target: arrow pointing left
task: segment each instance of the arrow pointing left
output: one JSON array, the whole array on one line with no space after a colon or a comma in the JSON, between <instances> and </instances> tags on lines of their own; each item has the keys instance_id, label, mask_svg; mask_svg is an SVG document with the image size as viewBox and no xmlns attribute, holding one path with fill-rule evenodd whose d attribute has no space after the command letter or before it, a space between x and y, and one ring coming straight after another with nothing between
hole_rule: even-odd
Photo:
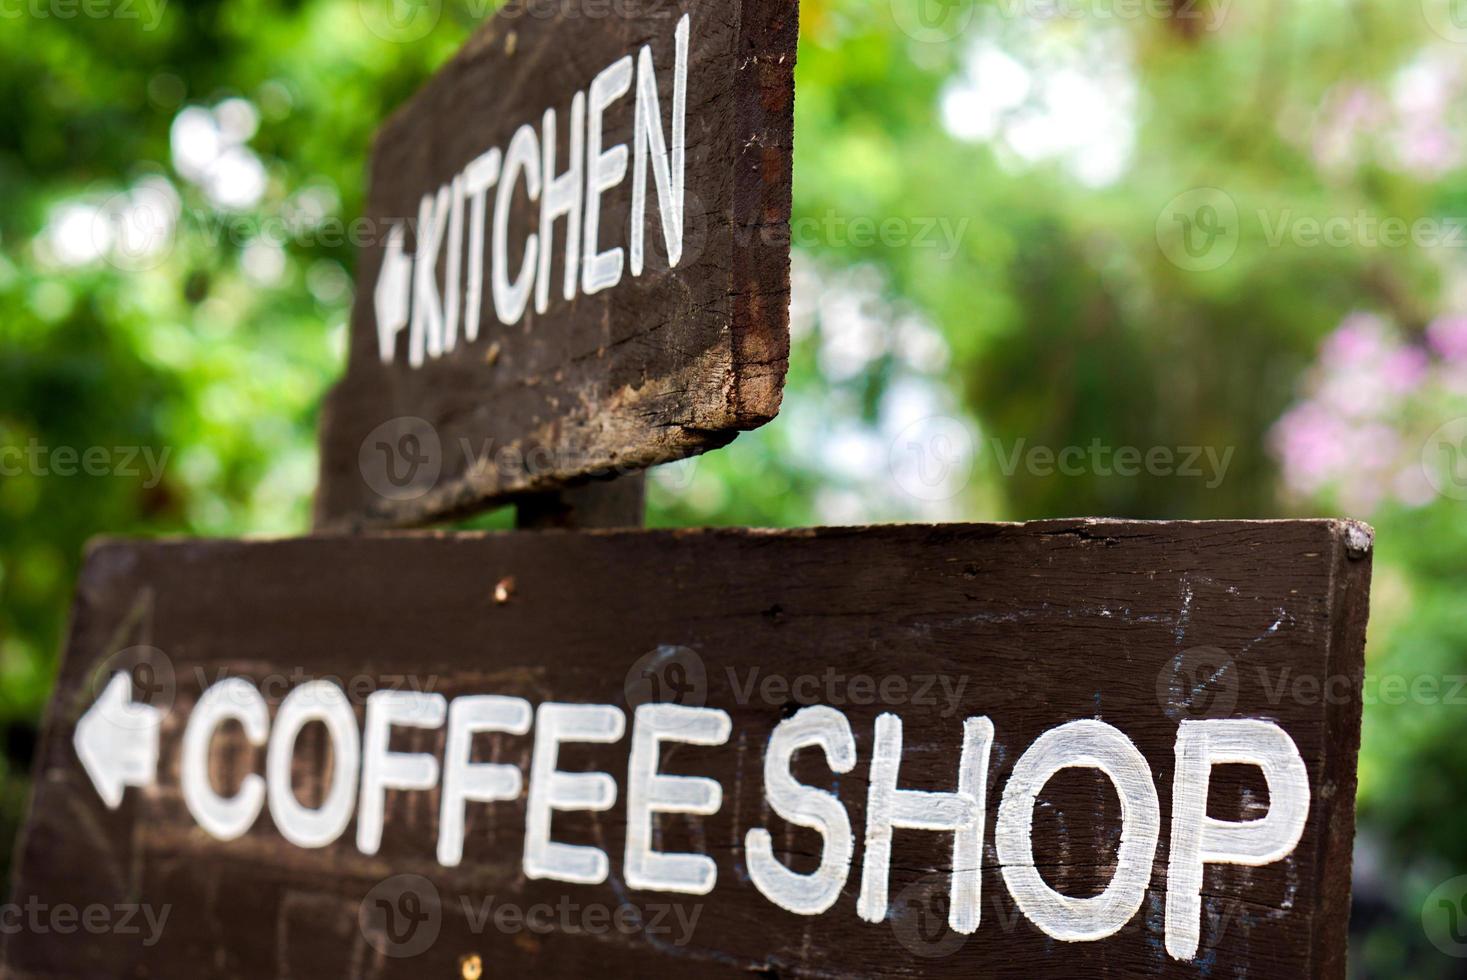
<instances>
[{"instance_id":1,"label":"arrow pointing left","mask_svg":"<svg viewBox=\"0 0 1467 980\"><path fill-rule=\"evenodd\" d=\"M102 799L111 810L120 806L126 787L147 788L155 783L158 763L160 727L163 713L159 708L132 701L132 680L129 672L116 673L95 703L78 722L74 737L74 746L80 760Z\"/></svg>"}]
</instances>

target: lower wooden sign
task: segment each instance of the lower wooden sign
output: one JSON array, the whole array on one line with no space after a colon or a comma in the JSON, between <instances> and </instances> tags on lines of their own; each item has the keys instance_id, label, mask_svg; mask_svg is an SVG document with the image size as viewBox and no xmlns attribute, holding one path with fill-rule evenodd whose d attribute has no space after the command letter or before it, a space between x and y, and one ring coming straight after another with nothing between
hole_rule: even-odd
<instances>
[{"instance_id":1,"label":"lower wooden sign","mask_svg":"<svg viewBox=\"0 0 1467 980\"><path fill-rule=\"evenodd\" d=\"M842 530L392 536L253 543L101 544L81 579L72 636L45 732L5 930L5 976L477 977L484 972L627 975L671 967L703 976L862 975L1343 977L1371 537L1363 526L1331 522L1187 524L1063 523Z\"/></svg>"}]
</instances>

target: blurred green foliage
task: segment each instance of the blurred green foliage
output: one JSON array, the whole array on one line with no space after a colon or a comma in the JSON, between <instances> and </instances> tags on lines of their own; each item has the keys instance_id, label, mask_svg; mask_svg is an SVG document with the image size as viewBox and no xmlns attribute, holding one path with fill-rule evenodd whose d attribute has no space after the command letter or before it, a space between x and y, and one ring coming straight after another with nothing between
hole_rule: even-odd
<instances>
[{"instance_id":1,"label":"blurred green foliage","mask_svg":"<svg viewBox=\"0 0 1467 980\"><path fill-rule=\"evenodd\" d=\"M784 414L722 452L661 471L654 482L652 523L785 525L914 519L1021 519L1072 514L1159 518L1261 517L1345 510L1381 526L1371 671L1444 679L1467 672L1467 614L1461 610L1467 503L1428 494L1351 497L1348 465L1333 479L1282 486L1292 442L1269 435L1296 398L1307 398L1319 346L1354 312L1379 314L1407 345L1423 343L1428 324L1467 310L1463 246L1374 243L1359 220L1454 221L1466 202L1463 51L1433 0L1174 3L1174 16L1116 16L1117 3L954 2L951 30L923 40L907 0L804 0L797 85L795 350ZM0 447L146 448L165 462L161 482L124 474L67 476L34 466L0 481L0 717L12 735L0 809L13 829L23 791L26 739L45 703L84 542L92 535L298 533L307 529L319 400L341 367L355 251L341 230L362 212L367 149L375 127L458 48L493 3L407 4L407 28L382 19L382 0L152 0L105 17L7 14L0 41L0 293ZM1433 884L1467 869L1467 753L1461 749L1467 706L1412 701L1368 707L1361 787L1362 837L1380 853L1393 906L1355 949L1359 972L1449 975L1424 942L1416 909ZM1216 480L1004 465L1013 447L1208 447L1229 461ZM1394 431L1406 448L1467 406L1403 390L1419 417ZM163 245L127 247L137 200L163 200L174 212ZM900 455L926 451L949 483L905 480ZM1348 224L1339 242L1311 241L1308 219ZM209 166L227 166L239 198L214 181ZM1369 456L1373 429L1348 444ZM859 219L891 233L860 234Z\"/></svg>"}]
</instances>

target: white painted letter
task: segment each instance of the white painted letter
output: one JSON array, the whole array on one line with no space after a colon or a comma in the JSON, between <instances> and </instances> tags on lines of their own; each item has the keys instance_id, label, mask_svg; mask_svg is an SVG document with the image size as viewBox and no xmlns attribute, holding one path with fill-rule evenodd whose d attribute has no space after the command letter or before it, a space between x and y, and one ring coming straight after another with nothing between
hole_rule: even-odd
<instances>
[{"instance_id":1,"label":"white painted letter","mask_svg":"<svg viewBox=\"0 0 1467 980\"><path fill-rule=\"evenodd\" d=\"M448 732L444 762L437 855L439 863L446 867L456 867L461 863L465 830L465 804L470 801L483 803L512 800L518 797L522 788L522 776L518 767L504 764L475 764L471 762L473 741L476 734L490 732L524 735L530 730L533 714L530 703L520 698L492 696L467 696L454 699L449 707Z\"/></svg>"},{"instance_id":2,"label":"white painted letter","mask_svg":"<svg viewBox=\"0 0 1467 980\"><path fill-rule=\"evenodd\" d=\"M635 711L627 790L627 827L624 873L626 886L633 889L705 895L712 891L717 879L716 862L707 855L664 853L652 849L653 820L656 813L716 814L722 804L722 785L710 778L663 775L659 771L661 745L666 741L714 747L726 743L732 729L729 714L718 709L663 703L643 704Z\"/></svg>"},{"instance_id":3,"label":"white painted letter","mask_svg":"<svg viewBox=\"0 0 1467 980\"><path fill-rule=\"evenodd\" d=\"M442 348L443 353L456 350L461 300L461 278L464 225L464 179L462 175L454 176L450 189L451 200L448 229L448 250L444 292L445 302Z\"/></svg>"},{"instance_id":4,"label":"white painted letter","mask_svg":"<svg viewBox=\"0 0 1467 980\"><path fill-rule=\"evenodd\" d=\"M1037 740L1017 762L1000 804L996 837L997 852L1007 886L1018 907L1033 924L1052 938L1067 942L1095 941L1117 933L1140 909L1151 874L1160 828L1159 802L1148 764L1134 744L1122 732L1098 720L1081 720L1048 731ZM1035 866L1032 850L1032 823L1037 797L1054 774L1068 768L1094 768L1104 773L1115 786L1120 800L1122 825L1115 874L1103 893L1090 899L1065 896L1049 887Z\"/></svg>"},{"instance_id":5,"label":"white painted letter","mask_svg":"<svg viewBox=\"0 0 1467 980\"><path fill-rule=\"evenodd\" d=\"M375 855L380 847L383 827L386 790L430 790L438 783L439 767L436 757L422 753L394 753L389 750L392 728L396 726L435 730L443 725L447 709L443 694L380 689L367 698L357 835L358 850L365 855Z\"/></svg>"},{"instance_id":6,"label":"white painted letter","mask_svg":"<svg viewBox=\"0 0 1467 980\"><path fill-rule=\"evenodd\" d=\"M342 690L329 681L312 681L298 687L287 696L277 713L268 748L266 778L270 813L277 828L286 840L302 848L321 848L333 843L345 829L351 818L360 764L360 745L356 717ZM332 747L332 781L322 806L314 811L303 807L295 796L292 783L292 765L297 738L302 728L310 722L324 722Z\"/></svg>"},{"instance_id":7,"label":"white painted letter","mask_svg":"<svg viewBox=\"0 0 1467 980\"><path fill-rule=\"evenodd\" d=\"M1311 797L1308 773L1294 740L1276 724L1259 720L1207 720L1183 722L1178 731L1165 922L1167 951L1175 960L1194 960L1200 943L1201 899L1204 866L1211 863L1259 867L1285 859L1297 846L1306 827ZM1222 822L1206 815L1212 767L1227 764L1254 766L1262 771L1268 788L1269 808L1265 818L1245 822Z\"/></svg>"},{"instance_id":8,"label":"white painted letter","mask_svg":"<svg viewBox=\"0 0 1467 980\"><path fill-rule=\"evenodd\" d=\"M774 857L771 833L762 827L749 830L745 838L748 872L757 889L773 903L798 915L819 915L832 908L848 878L853 851L853 836L848 813L836 794L799 784L789 771L790 761L797 751L810 747L821 748L833 773L848 774L856 764L856 745L847 717L836 709L819 705L806 707L779 724L770 737L764 760L765 796L771 808L789 823L817 830L825 842L819 868L810 876L792 872Z\"/></svg>"},{"instance_id":9,"label":"white painted letter","mask_svg":"<svg viewBox=\"0 0 1467 980\"><path fill-rule=\"evenodd\" d=\"M512 325L518 322L526 310L533 287L538 258L539 239L535 233L528 234L518 280L512 284L508 278L508 226L512 212L514 192L519 174L523 171L529 200L539 201L542 179L539 140L534 128L527 124L520 127L511 141L498 189L494 219L491 262L493 299L497 316L503 325Z\"/></svg>"},{"instance_id":10,"label":"white painted letter","mask_svg":"<svg viewBox=\"0 0 1467 980\"><path fill-rule=\"evenodd\" d=\"M986 778L994 735L993 725L986 716L966 719L956 794L896 789L902 754L902 723L898 716L888 713L877 717L867 808L866 844L861 891L856 905L859 917L874 923L885 919L888 903L888 881L893 828L955 832L949 916L949 926L958 934L972 934L980 922L981 858L986 802Z\"/></svg>"},{"instance_id":11,"label":"white painted letter","mask_svg":"<svg viewBox=\"0 0 1467 980\"><path fill-rule=\"evenodd\" d=\"M420 203L417 256L414 269L413 302L410 338L410 363L414 368L423 366L425 352L435 358L441 356L443 349L443 313L436 280L438 261L451 202L451 189L445 186L439 189L435 202L434 195L424 195Z\"/></svg>"},{"instance_id":12,"label":"white painted letter","mask_svg":"<svg viewBox=\"0 0 1467 980\"><path fill-rule=\"evenodd\" d=\"M468 275L465 306L465 337L470 343L478 339L482 307L486 226L487 191L498 182L502 156L499 148L494 148L475 159L464 171L465 192L471 202L469 235L470 241Z\"/></svg>"},{"instance_id":13,"label":"white painted letter","mask_svg":"<svg viewBox=\"0 0 1467 980\"><path fill-rule=\"evenodd\" d=\"M205 690L193 709L184 735L180 771L182 793L190 813L202 829L220 841L232 841L243 835L257 819L264 803L266 792L264 779L253 772L245 776L236 795L227 800L215 792L211 783L209 762L212 739L219 726L228 720L237 721L243 728L247 742L257 747L265 745L269 734L269 714L265 700L252 684L241 678L229 678Z\"/></svg>"},{"instance_id":14,"label":"white painted letter","mask_svg":"<svg viewBox=\"0 0 1467 980\"><path fill-rule=\"evenodd\" d=\"M580 276L580 254L584 195L585 141L585 93L579 91L573 96L570 126L569 164L567 172L557 178L555 173L557 150L556 111L548 108L544 114L542 143L544 194L540 222L540 258L536 289L536 310L543 315L548 309L552 269L554 221L564 215L567 219L563 297L567 302L574 299Z\"/></svg>"},{"instance_id":15,"label":"white painted letter","mask_svg":"<svg viewBox=\"0 0 1467 980\"><path fill-rule=\"evenodd\" d=\"M650 46L644 46L639 53L634 132L634 154L630 241L630 268L633 276L641 276L644 266L644 244L646 213L646 175L649 152L656 184L669 268L676 268L682 255L685 204L686 100L690 15L684 14L676 30L676 57L672 114L672 144L669 152L665 140Z\"/></svg>"},{"instance_id":16,"label":"white painted letter","mask_svg":"<svg viewBox=\"0 0 1467 980\"><path fill-rule=\"evenodd\" d=\"M602 195L626 179L628 148L622 143L602 153L603 115L609 106L629 91L633 76L633 60L628 54L597 75L590 88L587 146L587 185L585 212L582 291L588 296L614 286L621 280L624 264L624 250L618 247L599 253L599 229Z\"/></svg>"},{"instance_id":17,"label":"white painted letter","mask_svg":"<svg viewBox=\"0 0 1467 980\"><path fill-rule=\"evenodd\" d=\"M552 811L586 810L596 812L605 811L614 805L618 790L614 779L605 772L564 773L557 769L559 746L562 742L615 743L625 734L625 714L612 705L579 705L548 703L540 705L536 717L534 746L526 820L526 834L523 863L526 876L531 879L546 879L585 884L601 884L609 875L609 860L605 852L596 847L561 844L550 841Z\"/></svg>"}]
</instances>

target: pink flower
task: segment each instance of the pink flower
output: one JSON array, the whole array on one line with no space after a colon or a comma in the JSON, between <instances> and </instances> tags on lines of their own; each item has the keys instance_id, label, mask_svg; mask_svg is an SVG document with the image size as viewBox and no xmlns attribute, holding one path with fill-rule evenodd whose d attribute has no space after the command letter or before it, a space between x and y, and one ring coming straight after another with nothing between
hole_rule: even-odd
<instances>
[{"instance_id":1,"label":"pink flower","mask_svg":"<svg viewBox=\"0 0 1467 980\"><path fill-rule=\"evenodd\" d=\"M1438 123L1422 124L1402 125L1394 142L1396 157L1401 169L1421 179L1438 179L1461 163L1460 146L1453 133L1444 125Z\"/></svg>"},{"instance_id":2,"label":"pink flower","mask_svg":"<svg viewBox=\"0 0 1467 980\"><path fill-rule=\"evenodd\" d=\"M1390 390L1399 394L1409 393L1419 387L1428 373L1429 361L1426 351L1414 345L1400 348L1387 356L1381 367L1381 378Z\"/></svg>"},{"instance_id":3,"label":"pink flower","mask_svg":"<svg viewBox=\"0 0 1467 980\"><path fill-rule=\"evenodd\" d=\"M1448 362L1457 363L1467 362L1467 316L1455 315L1448 315L1436 319L1427 327L1427 339L1432 350Z\"/></svg>"},{"instance_id":4,"label":"pink flower","mask_svg":"<svg viewBox=\"0 0 1467 980\"><path fill-rule=\"evenodd\" d=\"M1306 401L1288 411L1274 427L1270 439L1274 453L1281 462L1285 481L1291 490L1306 495L1316 493L1341 476L1348 469L1350 461L1349 430L1337 414L1316 402Z\"/></svg>"},{"instance_id":5,"label":"pink flower","mask_svg":"<svg viewBox=\"0 0 1467 980\"><path fill-rule=\"evenodd\" d=\"M1385 353L1388 346L1386 323L1379 315L1357 312L1348 316L1324 342L1322 360L1328 368L1346 368L1366 366L1379 360Z\"/></svg>"}]
</instances>

